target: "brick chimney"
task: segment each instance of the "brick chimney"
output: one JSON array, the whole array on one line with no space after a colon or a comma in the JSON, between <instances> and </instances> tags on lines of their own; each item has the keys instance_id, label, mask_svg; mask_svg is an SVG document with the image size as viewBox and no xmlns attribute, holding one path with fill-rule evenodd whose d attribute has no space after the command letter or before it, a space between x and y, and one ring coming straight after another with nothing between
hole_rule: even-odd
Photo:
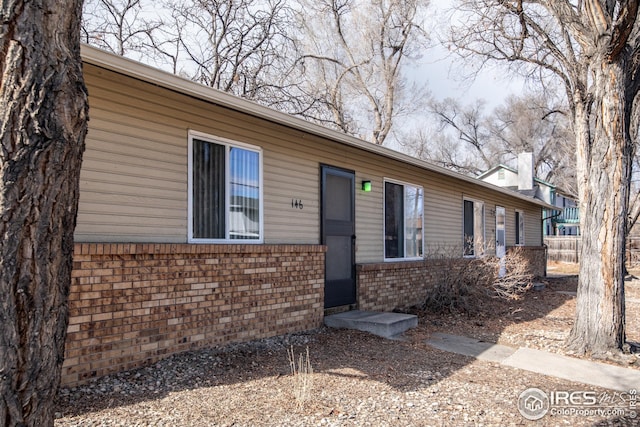
<instances>
[{"instance_id":1,"label":"brick chimney","mask_svg":"<svg viewBox=\"0 0 640 427\"><path fill-rule=\"evenodd\" d=\"M518 154L518 190L532 190L534 187L534 160L532 152L526 152Z\"/></svg>"}]
</instances>

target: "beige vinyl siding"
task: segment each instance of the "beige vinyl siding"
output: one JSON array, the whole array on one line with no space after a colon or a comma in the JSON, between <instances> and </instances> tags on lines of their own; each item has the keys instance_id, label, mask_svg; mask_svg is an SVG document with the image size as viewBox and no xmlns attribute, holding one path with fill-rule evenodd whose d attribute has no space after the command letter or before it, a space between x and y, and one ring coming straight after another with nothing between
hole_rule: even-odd
<instances>
[{"instance_id":1,"label":"beige vinyl siding","mask_svg":"<svg viewBox=\"0 0 640 427\"><path fill-rule=\"evenodd\" d=\"M178 154L178 147L162 142L166 137L165 133L145 130L142 122L123 126L104 118L107 114L93 102L91 106L91 117L80 180L80 203L76 233L76 241L118 241L182 242L186 220L186 156Z\"/></svg>"},{"instance_id":2,"label":"beige vinyl siding","mask_svg":"<svg viewBox=\"0 0 640 427\"><path fill-rule=\"evenodd\" d=\"M77 241L150 242L187 242L187 147L189 130L261 147L263 151L264 243L320 243L320 165L325 164L354 171L356 175L356 228L357 262L380 262L383 258L383 179L391 179L422 187L424 191L424 233L426 254L434 246L453 243L462 245L462 201L465 196L485 202L486 239L494 238L496 204L507 208L507 243L513 242L513 212L516 208L525 211L526 245L541 244L532 237L539 233L540 223L532 220L540 216L540 208L497 192L395 160L227 109L86 64L85 75L90 97L90 119L85 158L81 175L80 207L76 237ZM359 188L363 179L372 181L372 192L364 193ZM291 199L303 201L303 209L292 208Z\"/></svg>"},{"instance_id":3,"label":"beige vinyl siding","mask_svg":"<svg viewBox=\"0 0 640 427\"><path fill-rule=\"evenodd\" d=\"M319 174L317 162L301 158L293 158L282 152L271 151L267 147L264 151L264 218L265 242L274 244L285 243L319 243L320 239L319 204ZM291 206L292 200L301 200L304 208L300 209Z\"/></svg>"},{"instance_id":4,"label":"beige vinyl siding","mask_svg":"<svg viewBox=\"0 0 640 427\"><path fill-rule=\"evenodd\" d=\"M383 179L379 172L370 168L366 170L361 170L356 173L356 254L357 262L381 261L384 256L384 243L383 229L384 225L383 212L383 200L384 188ZM371 192L363 192L361 189L361 184L363 180L371 181L372 185Z\"/></svg>"},{"instance_id":5,"label":"beige vinyl siding","mask_svg":"<svg viewBox=\"0 0 640 427\"><path fill-rule=\"evenodd\" d=\"M320 236L319 211L319 184L318 159L312 160L316 150L309 149L310 142L297 144L308 135L233 112L91 66L84 66L90 95L91 117L85 159L96 160L96 165L87 162L82 171L79 222L76 234L77 241L152 241L187 242L187 137L189 129L262 147L264 170L265 243L318 243ZM128 160L115 153L133 142ZM112 205L109 211L101 212L91 204L95 202ZM303 210L291 208L291 199L303 200ZM162 206L172 210L158 213ZM108 141L99 140L101 130L105 131L102 137Z\"/></svg>"}]
</instances>

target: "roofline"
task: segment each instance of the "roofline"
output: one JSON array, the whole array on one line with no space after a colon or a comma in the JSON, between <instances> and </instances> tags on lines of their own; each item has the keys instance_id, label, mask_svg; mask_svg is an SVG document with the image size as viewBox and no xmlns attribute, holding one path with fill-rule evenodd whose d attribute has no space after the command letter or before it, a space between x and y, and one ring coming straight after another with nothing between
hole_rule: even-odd
<instances>
[{"instance_id":1,"label":"roofline","mask_svg":"<svg viewBox=\"0 0 640 427\"><path fill-rule=\"evenodd\" d=\"M497 170L501 168L506 169L512 172L517 174L517 170L503 164L499 164L495 166L478 175L476 178L481 179Z\"/></svg>"},{"instance_id":2,"label":"roofline","mask_svg":"<svg viewBox=\"0 0 640 427\"><path fill-rule=\"evenodd\" d=\"M578 196L572 193L561 188L556 188L556 194L559 194L565 197L570 198L577 201L578 200Z\"/></svg>"},{"instance_id":3,"label":"roofline","mask_svg":"<svg viewBox=\"0 0 640 427\"><path fill-rule=\"evenodd\" d=\"M477 176L478 179L482 179L486 176L492 173L496 170L500 168L503 168L512 172L516 174L518 174L518 173L517 169L508 166L503 164L498 164ZM534 176L534 181L541 183L549 187L556 189L558 187L557 186L539 178L535 177Z\"/></svg>"},{"instance_id":4,"label":"roofline","mask_svg":"<svg viewBox=\"0 0 640 427\"><path fill-rule=\"evenodd\" d=\"M315 124L305 120L204 85L150 66L82 43L81 48L81 56L84 63L90 64L183 94L281 125L328 139L342 144L387 157L466 182L531 203L548 208L553 207L542 201L526 196L447 169L394 150Z\"/></svg>"}]
</instances>

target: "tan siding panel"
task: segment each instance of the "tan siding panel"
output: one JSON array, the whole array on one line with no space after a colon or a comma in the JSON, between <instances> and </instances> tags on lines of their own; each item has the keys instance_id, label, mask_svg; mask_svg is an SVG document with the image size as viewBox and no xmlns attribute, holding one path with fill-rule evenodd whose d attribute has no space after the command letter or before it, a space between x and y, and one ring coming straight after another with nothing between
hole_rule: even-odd
<instances>
[{"instance_id":1,"label":"tan siding panel","mask_svg":"<svg viewBox=\"0 0 640 427\"><path fill-rule=\"evenodd\" d=\"M540 210L526 203L487 189L324 139L248 116L87 65L86 69L92 117L82 175L79 235L82 239L102 239L102 232L110 235L106 240L143 241L163 241L158 236L165 236L170 241L186 241L187 169L187 137L189 129L262 147L263 155L264 230L266 243L318 243L320 238L320 163L356 171L356 226L358 262L375 262L383 259L383 182L385 178L422 186L425 192L424 223L426 251L432 246L462 242L462 202L464 195L484 201L487 239L493 238L495 223L495 204L506 207L508 219L515 208L525 209L527 245L541 226L532 220ZM369 194L360 191L360 182L365 179L372 181L373 189ZM291 208L291 199L303 201L304 209ZM513 234L506 226L508 239Z\"/></svg>"},{"instance_id":2,"label":"tan siding panel","mask_svg":"<svg viewBox=\"0 0 640 427\"><path fill-rule=\"evenodd\" d=\"M319 185L319 167L317 161L296 157L291 154L276 156L271 150L265 151L264 158L264 178L265 242L274 244L283 243L307 243L316 244L320 242L319 207L318 193ZM302 209L292 207L292 200L300 200L304 204Z\"/></svg>"},{"instance_id":3,"label":"tan siding panel","mask_svg":"<svg viewBox=\"0 0 640 427\"><path fill-rule=\"evenodd\" d=\"M136 108L90 96L91 118L81 176L81 187L78 223L75 234L77 241L186 242L187 191L186 131L165 125L151 116L145 120L135 120L128 113ZM111 111L103 106L110 106Z\"/></svg>"},{"instance_id":4,"label":"tan siding panel","mask_svg":"<svg viewBox=\"0 0 640 427\"><path fill-rule=\"evenodd\" d=\"M384 227L383 214L383 182L381 177L374 177L373 172L369 171L366 173L356 174L356 256L357 262L376 262L384 258L383 231ZM372 181L372 192L366 193L361 191L360 188L362 180L368 180Z\"/></svg>"}]
</instances>

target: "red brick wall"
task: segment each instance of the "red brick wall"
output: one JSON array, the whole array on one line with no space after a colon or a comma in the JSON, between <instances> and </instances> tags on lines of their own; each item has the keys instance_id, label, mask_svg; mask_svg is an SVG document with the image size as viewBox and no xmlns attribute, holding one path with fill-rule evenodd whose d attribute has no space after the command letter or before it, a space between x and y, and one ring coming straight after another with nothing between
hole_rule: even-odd
<instances>
[{"instance_id":1,"label":"red brick wall","mask_svg":"<svg viewBox=\"0 0 640 427\"><path fill-rule=\"evenodd\" d=\"M523 247L518 247L524 257L528 260L530 269L532 274L536 277L546 277L547 255L547 250L545 246L521 246ZM506 251L510 251L514 249L514 247L508 247Z\"/></svg>"},{"instance_id":2,"label":"red brick wall","mask_svg":"<svg viewBox=\"0 0 640 427\"><path fill-rule=\"evenodd\" d=\"M75 245L71 292L69 298L70 315L62 382L72 384L91 378L148 364L165 356L190 349L272 336L319 327L323 319L324 283L324 247L317 245L242 245L134 244L84 244Z\"/></svg>"},{"instance_id":3,"label":"red brick wall","mask_svg":"<svg viewBox=\"0 0 640 427\"><path fill-rule=\"evenodd\" d=\"M358 287L357 292L357 302L359 310L384 311L390 311L396 308L404 308L423 303L426 298L429 289L435 281L436 276L445 263L450 265L450 261L444 262L436 260L426 260L422 261L411 261L368 264L361 264L356 266L356 271Z\"/></svg>"},{"instance_id":4,"label":"red brick wall","mask_svg":"<svg viewBox=\"0 0 640 427\"><path fill-rule=\"evenodd\" d=\"M356 265L356 271L358 287L357 292L357 305L360 310L383 311L389 311L399 308L405 308L424 303L430 288L434 285L445 268L451 268L452 260L427 259L422 261L393 262ZM534 276L543 277L546 273L546 253L544 247L521 247L522 253L529 262L530 269ZM467 262L462 257L459 262Z\"/></svg>"}]
</instances>

